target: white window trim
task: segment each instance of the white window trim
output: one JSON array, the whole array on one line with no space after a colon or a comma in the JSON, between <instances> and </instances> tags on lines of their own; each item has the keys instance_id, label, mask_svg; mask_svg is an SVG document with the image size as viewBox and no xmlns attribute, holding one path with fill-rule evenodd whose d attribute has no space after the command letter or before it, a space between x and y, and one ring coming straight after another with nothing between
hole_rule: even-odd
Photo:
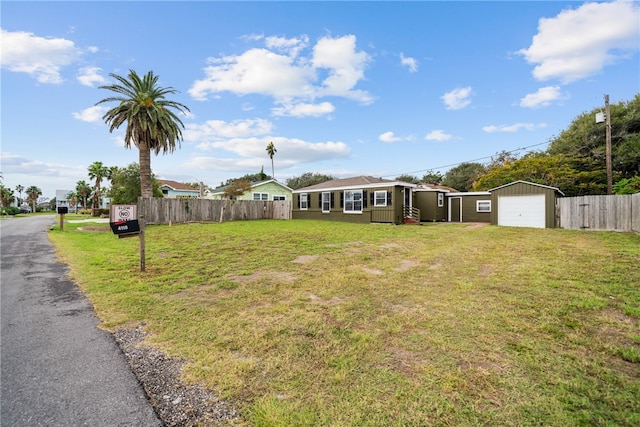
<instances>
[{"instance_id":1,"label":"white window trim","mask_svg":"<svg viewBox=\"0 0 640 427\"><path fill-rule=\"evenodd\" d=\"M308 193L301 193L300 196L300 210L308 210L309 202L308 204L309 198Z\"/></svg>"},{"instance_id":2,"label":"white window trim","mask_svg":"<svg viewBox=\"0 0 640 427\"><path fill-rule=\"evenodd\" d=\"M444 205L444 193L438 193L438 197L437 204L438 202L438 207L443 207Z\"/></svg>"},{"instance_id":3,"label":"white window trim","mask_svg":"<svg viewBox=\"0 0 640 427\"><path fill-rule=\"evenodd\" d=\"M363 190L345 190L344 193L344 200L343 213L348 214L362 214L363 204ZM360 208L361 209L357 210L355 208L351 210L347 210L347 193L351 193L355 196L356 192L360 194ZM352 200L353 205L355 206L355 200L356 199Z\"/></svg>"},{"instance_id":4,"label":"white window trim","mask_svg":"<svg viewBox=\"0 0 640 427\"><path fill-rule=\"evenodd\" d=\"M385 207L388 205L387 196L387 192L386 190L384 191L374 191L374 207ZM378 200L378 194L381 193L382 193L384 197L384 201L383 203L379 203Z\"/></svg>"},{"instance_id":5,"label":"white window trim","mask_svg":"<svg viewBox=\"0 0 640 427\"><path fill-rule=\"evenodd\" d=\"M491 200L477 200L476 203L476 212L483 213L491 212L491 208L492 208L491 204ZM488 208L481 209L481 205L486 205Z\"/></svg>"},{"instance_id":6,"label":"white window trim","mask_svg":"<svg viewBox=\"0 0 640 427\"><path fill-rule=\"evenodd\" d=\"M252 199L255 201L268 201L269 199L269 193L255 192L253 192L252 195ZM255 197L258 196L258 198Z\"/></svg>"},{"instance_id":7,"label":"white window trim","mask_svg":"<svg viewBox=\"0 0 640 427\"><path fill-rule=\"evenodd\" d=\"M286 200L286 196L284 195L273 195L272 199L273 201L282 200Z\"/></svg>"},{"instance_id":8,"label":"white window trim","mask_svg":"<svg viewBox=\"0 0 640 427\"><path fill-rule=\"evenodd\" d=\"M322 192L321 201L321 208L323 213L330 213L331 207L331 192ZM328 208L329 209L325 209L325 203L327 204ZM325 196L329 198L325 201Z\"/></svg>"}]
</instances>

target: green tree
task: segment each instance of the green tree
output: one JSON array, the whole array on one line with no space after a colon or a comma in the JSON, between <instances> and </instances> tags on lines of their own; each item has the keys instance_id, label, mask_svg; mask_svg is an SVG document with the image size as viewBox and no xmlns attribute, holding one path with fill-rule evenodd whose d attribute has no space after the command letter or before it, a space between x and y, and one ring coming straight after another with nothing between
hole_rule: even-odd
<instances>
[{"instance_id":1,"label":"green tree","mask_svg":"<svg viewBox=\"0 0 640 427\"><path fill-rule=\"evenodd\" d=\"M403 174L398 176L394 179L397 181L405 182L414 184L418 184L420 181L418 177L411 175L407 174Z\"/></svg>"},{"instance_id":2,"label":"green tree","mask_svg":"<svg viewBox=\"0 0 640 427\"><path fill-rule=\"evenodd\" d=\"M617 182L613 184L614 194L634 194L640 192L640 175L629 178L624 178Z\"/></svg>"},{"instance_id":3,"label":"green tree","mask_svg":"<svg viewBox=\"0 0 640 427\"><path fill-rule=\"evenodd\" d=\"M433 184L437 185L441 184L442 180L443 180L443 176L440 172L431 170L428 170L423 176L421 180L421 182L428 184Z\"/></svg>"},{"instance_id":4,"label":"green tree","mask_svg":"<svg viewBox=\"0 0 640 427\"><path fill-rule=\"evenodd\" d=\"M273 161L274 156L277 151L272 141L267 145L266 149L272 164L272 176L275 180L274 163L274 159Z\"/></svg>"},{"instance_id":5,"label":"green tree","mask_svg":"<svg viewBox=\"0 0 640 427\"><path fill-rule=\"evenodd\" d=\"M83 208L87 209L87 199L91 193L91 187L86 181L82 180L76 183L76 187L75 189L76 193L80 196L83 202Z\"/></svg>"},{"instance_id":6,"label":"green tree","mask_svg":"<svg viewBox=\"0 0 640 427\"><path fill-rule=\"evenodd\" d=\"M184 125L176 113L183 113L190 110L184 105L178 102L166 99L165 95L176 94L176 90L170 87L163 88L158 86L158 77L151 70L141 78L131 69L127 77L111 73L111 77L116 79L118 83L99 87L119 94L99 101L96 105L111 102L118 102L117 106L109 110L103 117L111 132L126 122L126 129L124 141L127 149L133 144L139 149L140 184L142 197L148 198L153 196L153 186L150 155L152 151L156 154L163 153L172 153L181 142Z\"/></svg>"},{"instance_id":7,"label":"green tree","mask_svg":"<svg viewBox=\"0 0 640 427\"><path fill-rule=\"evenodd\" d=\"M139 197L141 197L140 170L138 163L133 163L124 168L116 167L112 168L111 181L111 187L108 193L112 200L112 204L136 204ZM163 197L160 185L152 174L152 193L153 197Z\"/></svg>"},{"instance_id":8,"label":"green tree","mask_svg":"<svg viewBox=\"0 0 640 427\"><path fill-rule=\"evenodd\" d=\"M304 188L310 186L333 180L336 179L332 176L318 173L306 172L299 176L286 179L286 184L289 188L294 189Z\"/></svg>"},{"instance_id":9,"label":"green tree","mask_svg":"<svg viewBox=\"0 0 640 427\"><path fill-rule=\"evenodd\" d=\"M36 203L38 199L42 194L42 190L36 186L31 186L26 189L27 198L30 203L31 203L32 207L32 212L36 213Z\"/></svg>"},{"instance_id":10,"label":"green tree","mask_svg":"<svg viewBox=\"0 0 640 427\"><path fill-rule=\"evenodd\" d=\"M18 205L21 205L23 201L22 197L22 193L24 190L25 189L24 186L20 185L17 185L15 190L18 191L19 194Z\"/></svg>"},{"instance_id":11,"label":"green tree","mask_svg":"<svg viewBox=\"0 0 640 427\"><path fill-rule=\"evenodd\" d=\"M4 185L5 184L0 184L0 202L1 206L0 207L7 207L11 205L14 202L15 198L12 190Z\"/></svg>"},{"instance_id":12,"label":"green tree","mask_svg":"<svg viewBox=\"0 0 640 427\"><path fill-rule=\"evenodd\" d=\"M459 191L466 192L471 191L475 182L480 176L486 172L486 168L483 164L475 162L466 162L458 165L447 171L442 181L442 185L454 188Z\"/></svg>"},{"instance_id":13,"label":"green tree","mask_svg":"<svg viewBox=\"0 0 640 427\"><path fill-rule=\"evenodd\" d=\"M110 171L110 167L104 166L102 162L97 161L88 166L88 174L89 178L95 180L95 190L94 194L92 208L100 208L101 202L101 183L103 179L108 178ZM85 202L85 208L86 206L86 200Z\"/></svg>"}]
</instances>

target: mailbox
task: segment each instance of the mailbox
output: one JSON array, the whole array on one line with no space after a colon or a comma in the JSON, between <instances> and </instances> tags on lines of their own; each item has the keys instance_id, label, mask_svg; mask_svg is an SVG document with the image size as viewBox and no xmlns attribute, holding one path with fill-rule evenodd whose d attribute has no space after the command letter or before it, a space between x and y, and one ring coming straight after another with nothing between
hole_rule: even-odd
<instances>
[{"instance_id":1,"label":"mailbox","mask_svg":"<svg viewBox=\"0 0 640 427\"><path fill-rule=\"evenodd\" d=\"M60 214L67 214L68 212L68 207L64 206L61 206L57 207L57 213Z\"/></svg>"}]
</instances>

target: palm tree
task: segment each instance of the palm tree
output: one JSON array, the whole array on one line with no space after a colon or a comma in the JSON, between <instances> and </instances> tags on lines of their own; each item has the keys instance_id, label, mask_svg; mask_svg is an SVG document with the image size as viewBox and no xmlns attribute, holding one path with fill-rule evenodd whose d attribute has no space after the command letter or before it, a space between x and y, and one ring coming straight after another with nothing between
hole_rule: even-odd
<instances>
[{"instance_id":1,"label":"palm tree","mask_svg":"<svg viewBox=\"0 0 640 427\"><path fill-rule=\"evenodd\" d=\"M18 205L21 205L23 201L22 198L22 192L24 191L24 187L21 185L17 185L16 187L16 191L20 192L19 193Z\"/></svg>"},{"instance_id":2,"label":"palm tree","mask_svg":"<svg viewBox=\"0 0 640 427\"><path fill-rule=\"evenodd\" d=\"M38 199L42 194L42 190L36 186L31 186L26 189L26 193L29 201L31 202L32 208L32 212L35 213L36 211L36 203Z\"/></svg>"},{"instance_id":3,"label":"palm tree","mask_svg":"<svg viewBox=\"0 0 640 427\"><path fill-rule=\"evenodd\" d=\"M100 208L101 200L101 181L109 176L110 168L104 166L102 162L97 161L89 166L88 171L88 175L90 179L95 179L95 185L96 191L94 195L92 207L95 208ZM82 194L79 191L78 194Z\"/></svg>"},{"instance_id":4,"label":"palm tree","mask_svg":"<svg viewBox=\"0 0 640 427\"><path fill-rule=\"evenodd\" d=\"M272 179L275 179L274 169L274 165L273 158L275 154L277 151L272 141L267 145L266 150L271 160L272 164Z\"/></svg>"},{"instance_id":5,"label":"palm tree","mask_svg":"<svg viewBox=\"0 0 640 427\"><path fill-rule=\"evenodd\" d=\"M106 112L103 118L110 127L110 133L126 122L125 143L125 148L131 148L131 143L139 149L139 158L141 189L141 197L150 198L153 194L150 153L172 153L181 142L183 123L173 109L179 112L190 111L184 104L165 99L165 95L179 92L170 87L164 88L157 86L159 76L154 75L151 70L141 79L135 71L130 70L127 78L111 73L111 77L116 79L118 83L99 87L119 94L99 101L96 105L109 102L118 102L117 106Z\"/></svg>"},{"instance_id":6,"label":"palm tree","mask_svg":"<svg viewBox=\"0 0 640 427\"><path fill-rule=\"evenodd\" d=\"M83 203L83 208L86 209L87 207L87 198L91 192L91 187L88 183L83 180L77 182L76 189L75 189L77 194L81 197L82 197Z\"/></svg>"}]
</instances>

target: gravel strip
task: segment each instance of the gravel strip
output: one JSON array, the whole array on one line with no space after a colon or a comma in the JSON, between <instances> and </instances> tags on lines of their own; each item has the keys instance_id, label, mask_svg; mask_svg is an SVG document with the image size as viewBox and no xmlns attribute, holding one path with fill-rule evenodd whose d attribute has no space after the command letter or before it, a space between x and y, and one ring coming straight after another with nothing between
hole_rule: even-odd
<instances>
[{"instance_id":1,"label":"gravel strip","mask_svg":"<svg viewBox=\"0 0 640 427\"><path fill-rule=\"evenodd\" d=\"M240 415L236 412L228 402L219 399L214 393L197 385L187 385L182 382L180 377L185 361L169 357L160 351L142 343L147 334L143 329L144 325L142 324L134 328L119 328L115 331L114 336L125 356L133 372L143 387L157 415L165 426L229 426L242 424Z\"/></svg>"}]
</instances>

